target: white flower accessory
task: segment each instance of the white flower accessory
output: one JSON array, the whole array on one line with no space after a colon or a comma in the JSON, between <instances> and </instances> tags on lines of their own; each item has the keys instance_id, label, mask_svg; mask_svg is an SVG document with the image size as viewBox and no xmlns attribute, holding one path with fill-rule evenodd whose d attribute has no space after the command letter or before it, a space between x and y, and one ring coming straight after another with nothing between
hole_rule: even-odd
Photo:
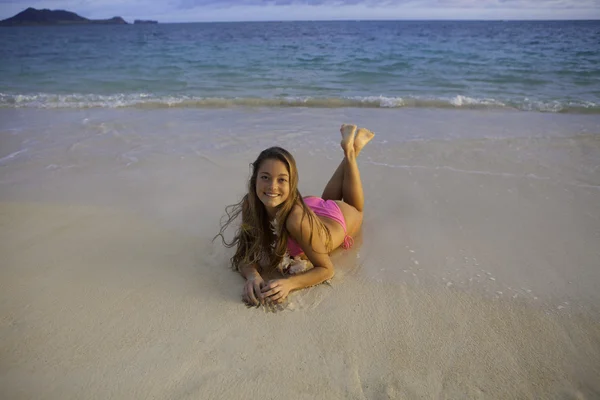
<instances>
[{"instance_id":1,"label":"white flower accessory","mask_svg":"<svg viewBox=\"0 0 600 400\"><path fill-rule=\"evenodd\" d=\"M314 267L310 261L311 260L303 259L299 256L292 258L286 249L286 251L282 259L277 268L282 274L298 274L306 271ZM276 237L278 236L278 228L279 226L276 218L270 221L271 230ZM276 245L276 239L271 245L272 249L275 249Z\"/></svg>"}]
</instances>

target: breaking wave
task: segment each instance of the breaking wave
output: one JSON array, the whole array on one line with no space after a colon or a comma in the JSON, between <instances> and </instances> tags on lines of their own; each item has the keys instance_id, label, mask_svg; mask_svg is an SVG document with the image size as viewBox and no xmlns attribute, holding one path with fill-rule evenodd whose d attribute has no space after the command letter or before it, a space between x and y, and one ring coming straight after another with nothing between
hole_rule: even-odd
<instances>
[{"instance_id":1,"label":"breaking wave","mask_svg":"<svg viewBox=\"0 0 600 400\"><path fill-rule=\"evenodd\" d=\"M8 94L0 93L0 108L78 109L95 108L133 108L150 109L173 108L218 108L241 107L292 107L337 108L353 107L368 108L432 108L465 109L499 109L559 113L571 113L600 114L600 104L587 101L559 100L536 100L527 98L504 100L489 98L475 98L459 95L451 97L396 97L374 96L334 97L275 97L271 98L251 97L226 98L222 97L164 96L143 93L106 95L88 94Z\"/></svg>"}]
</instances>

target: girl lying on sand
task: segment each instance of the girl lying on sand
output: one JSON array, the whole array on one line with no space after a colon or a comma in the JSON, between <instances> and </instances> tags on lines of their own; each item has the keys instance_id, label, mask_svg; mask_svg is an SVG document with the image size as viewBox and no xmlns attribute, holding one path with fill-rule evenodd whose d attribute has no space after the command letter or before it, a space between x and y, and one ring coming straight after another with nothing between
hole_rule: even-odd
<instances>
[{"instance_id":1,"label":"girl lying on sand","mask_svg":"<svg viewBox=\"0 0 600 400\"><path fill-rule=\"evenodd\" d=\"M258 305L265 302L282 303L291 291L313 286L332 278L335 270L328 254L338 247L348 248L353 244L352 236L362 227L364 196L356 158L362 149L375 135L368 130L351 125L342 125L340 130L342 135L341 146L344 152L344 158L327 184L321 197L309 196L303 198L297 189L298 175L294 158L290 153L279 147L272 147L262 151L252 166L252 174L248 184L248 192L239 203L226 208L227 220L222 226L219 235L227 247L237 246L236 254L231 258L232 267L240 272L245 279L243 301L250 305ZM226 242L222 233L241 212L242 222L232 241ZM265 282L260 272L267 269L277 269L286 277Z\"/></svg>"}]
</instances>

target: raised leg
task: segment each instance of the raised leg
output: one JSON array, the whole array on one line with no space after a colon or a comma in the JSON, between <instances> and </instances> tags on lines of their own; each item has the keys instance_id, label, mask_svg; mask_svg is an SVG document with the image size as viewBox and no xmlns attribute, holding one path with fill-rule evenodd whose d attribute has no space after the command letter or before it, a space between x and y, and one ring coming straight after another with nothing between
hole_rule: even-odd
<instances>
[{"instance_id":1,"label":"raised leg","mask_svg":"<svg viewBox=\"0 0 600 400\"><path fill-rule=\"evenodd\" d=\"M343 137L341 142L341 146L344 151L345 157L343 161L344 163L344 172L342 188L343 200L346 203L354 207L359 211L362 212L364 204L364 195L357 162L356 159L356 152L354 148L354 132L349 133L343 132Z\"/></svg>"},{"instance_id":2,"label":"raised leg","mask_svg":"<svg viewBox=\"0 0 600 400\"><path fill-rule=\"evenodd\" d=\"M343 196L343 186L344 172L345 158L339 165L330 179L325 188L321 197L325 200L342 200Z\"/></svg>"},{"instance_id":3,"label":"raised leg","mask_svg":"<svg viewBox=\"0 0 600 400\"><path fill-rule=\"evenodd\" d=\"M350 147L354 149L354 159L358 156L362 149L374 136L372 132L364 128L357 129L355 125L342 125L340 131L342 135L342 141L341 145L344 150L345 156L330 179L325 188L321 197L326 200L343 200L347 202L344 191L346 172L346 166L348 162L345 147L348 148Z\"/></svg>"},{"instance_id":4,"label":"raised leg","mask_svg":"<svg viewBox=\"0 0 600 400\"><path fill-rule=\"evenodd\" d=\"M346 161L345 157L338 166L334 173L327 184L321 196L325 200L343 200L343 191L344 173Z\"/></svg>"}]
</instances>

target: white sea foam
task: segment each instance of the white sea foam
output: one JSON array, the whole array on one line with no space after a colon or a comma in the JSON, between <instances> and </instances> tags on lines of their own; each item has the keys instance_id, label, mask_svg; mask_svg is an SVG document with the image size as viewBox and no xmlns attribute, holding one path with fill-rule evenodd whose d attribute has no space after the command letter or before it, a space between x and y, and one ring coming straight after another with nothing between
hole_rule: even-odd
<instances>
[{"instance_id":1,"label":"white sea foam","mask_svg":"<svg viewBox=\"0 0 600 400\"><path fill-rule=\"evenodd\" d=\"M461 95L446 97L433 97L411 96L398 97L378 95L339 97L291 96L279 97L207 97L184 95L169 95L161 96L148 93L126 94L120 93L108 95L73 93L69 94L52 94L48 93L18 94L0 93L0 108L34 108L53 109L118 108L130 107L141 108L217 108L240 107L297 107L330 108L355 107L366 108L400 108L404 107L421 108L505 109L544 112L600 113L600 104L588 101L572 101L538 100L529 98L505 100L489 98L478 98Z\"/></svg>"},{"instance_id":2,"label":"white sea foam","mask_svg":"<svg viewBox=\"0 0 600 400\"><path fill-rule=\"evenodd\" d=\"M449 99L448 102L453 105L457 107L469 106L478 105L492 106L501 107L507 107L505 103L494 99L482 98L484 99L478 99L462 95L458 95Z\"/></svg>"},{"instance_id":3,"label":"white sea foam","mask_svg":"<svg viewBox=\"0 0 600 400\"><path fill-rule=\"evenodd\" d=\"M26 149L22 149L8 155L1 158L0 159L0 163L2 163L4 162L15 158L21 154L26 152L28 150Z\"/></svg>"}]
</instances>

